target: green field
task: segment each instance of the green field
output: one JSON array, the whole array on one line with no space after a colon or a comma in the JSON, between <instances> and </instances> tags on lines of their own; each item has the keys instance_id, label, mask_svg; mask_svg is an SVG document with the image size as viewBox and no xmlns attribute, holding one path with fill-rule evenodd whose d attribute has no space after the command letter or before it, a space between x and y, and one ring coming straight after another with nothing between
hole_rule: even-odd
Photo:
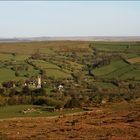
<instances>
[{"instance_id":1,"label":"green field","mask_svg":"<svg viewBox=\"0 0 140 140\"><path fill-rule=\"evenodd\" d=\"M13 58L12 54L2 54L1 52L0 57L1 62L2 61L9 60Z\"/></svg>"},{"instance_id":2,"label":"green field","mask_svg":"<svg viewBox=\"0 0 140 140\"><path fill-rule=\"evenodd\" d=\"M99 68L98 68L92 71L96 74L95 75L99 76L108 75L106 74L110 75L110 73L123 67L129 66L128 65L128 64L122 60L117 60L119 61L112 61L109 65Z\"/></svg>"},{"instance_id":3,"label":"green field","mask_svg":"<svg viewBox=\"0 0 140 140\"><path fill-rule=\"evenodd\" d=\"M51 70L46 70L46 75L50 77L51 75L51 77L60 78L67 78L71 77L71 75L60 70L56 69L49 69Z\"/></svg>"},{"instance_id":4,"label":"green field","mask_svg":"<svg viewBox=\"0 0 140 140\"><path fill-rule=\"evenodd\" d=\"M105 88L112 89L116 88L116 86L110 83L102 82L93 82L93 85L99 88Z\"/></svg>"},{"instance_id":5,"label":"green field","mask_svg":"<svg viewBox=\"0 0 140 140\"><path fill-rule=\"evenodd\" d=\"M140 80L140 70L136 70L132 69L134 70L127 72L129 73L125 73L125 74L121 76L121 79L127 79L125 78L129 79L133 79L134 78L136 80Z\"/></svg>"},{"instance_id":6,"label":"green field","mask_svg":"<svg viewBox=\"0 0 140 140\"><path fill-rule=\"evenodd\" d=\"M61 69L56 65L42 60L36 60L32 62L34 63L32 64L36 64L35 65L41 68L48 69Z\"/></svg>"},{"instance_id":7,"label":"green field","mask_svg":"<svg viewBox=\"0 0 140 140\"><path fill-rule=\"evenodd\" d=\"M61 70L61 68L56 65L45 61L40 60L36 60L32 62L34 63L32 64L34 64L38 67L45 70L46 71L46 75L49 77L62 78L66 78L71 77L70 73L66 73L68 72L65 70Z\"/></svg>"},{"instance_id":8,"label":"green field","mask_svg":"<svg viewBox=\"0 0 140 140\"><path fill-rule=\"evenodd\" d=\"M14 71L11 70L6 68L0 68L0 76L1 74L0 78L0 82L2 82L12 80L18 80L25 79L25 78L21 76L17 77L15 77L15 75Z\"/></svg>"},{"instance_id":9,"label":"green field","mask_svg":"<svg viewBox=\"0 0 140 140\"><path fill-rule=\"evenodd\" d=\"M70 110L66 110L51 112L46 110L47 107L31 105L14 105L12 106L8 106L0 107L0 119L7 118L22 117L42 117L57 116L67 114L69 114L81 112L84 110L80 109ZM29 109L32 108L33 108L37 110L36 112L27 113L27 114L22 113L23 110Z\"/></svg>"},{"instance_id":10,"label":"green field","mask_svg":"<svg viewBox=\"0 0 140 140\"><path fill-rule=\"evenodd\" d=\"M140 52L140 45L138 41L138 43L136 42L95 42L90 46L93 47L95 49L105 51L109 51L124 52L132 52L130 51L135 52Z\"/></svg>"}]
</instances>

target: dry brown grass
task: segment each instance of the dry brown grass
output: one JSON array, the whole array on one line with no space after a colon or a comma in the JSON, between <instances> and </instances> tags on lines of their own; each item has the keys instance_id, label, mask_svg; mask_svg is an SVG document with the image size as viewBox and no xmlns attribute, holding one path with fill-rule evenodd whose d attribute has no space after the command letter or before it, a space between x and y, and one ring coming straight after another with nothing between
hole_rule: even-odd
<instances>
[{"instance_id":1,"label":"dry brown grass","mask_svg":"<svg viewBox=\"0 0 140 140\"><path fill-rule=\"evenodd\" d=\"M135 57L137 58L133 58L127 59L128 62L132 64L137 63L139 63L140 61L140 57Z\"/></svg>"},{"instance_id":2,"label":"dry brown grass","mask_svg":"<svg viewBox=\"0 0 140 140\"><path fill-rule=\"evenodd\" d=\"M0 53L10 53L27 54L31 54L37 51L38 49L41 52L46 53L50 53L51 50L60 51L75 51L81 49L83 51L91 51L88 47L88 46L90 42L86 41L47 41L49 42L45 41L43 43L43 41L41 42L25 42L9 43L0 43Z\"/></svg>"}]
</instances>

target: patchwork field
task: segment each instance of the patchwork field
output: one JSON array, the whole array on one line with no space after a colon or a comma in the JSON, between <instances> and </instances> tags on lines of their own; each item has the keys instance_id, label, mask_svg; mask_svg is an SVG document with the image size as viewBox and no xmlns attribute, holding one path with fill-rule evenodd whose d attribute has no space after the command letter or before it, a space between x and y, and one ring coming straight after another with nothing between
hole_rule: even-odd
<instances>
[{"instance_id":1,"label":"patchwork field","mask_svg":"<svg viewBox=\"0 0 140 140\"><path fill-rule=\"evenodd\" d=\"M1 82L13 79L13 78L18 79L27 79L27 77L30 77L34 75L38 75L39 71L34 69L33 67L26 63L26 61L30 58L32 54L36 53L40 53L43 57L47 59L47 61L41 60L32 60L33 64L40 69L44 69L45 70L48 77L63 78L71 78L71 73L73 73L73 71L81 71L85 66L85 64L83 64L78 60L86 61L84 62L88 63L88 57L86 59L85 56L91 56L92 56L92 52L96 52L96 51L100 53L101 57L103 52L109 54L114 53L113 51L117 52L115 53L120 53L125 60L126 58L126 63L124 60L120 59L116 60L112 60L110 64L94 69L93 72L96 76L108 78L112 78L116 77L124 79L128 79L133 77L139 80L139 69L129 65L132 64L138 63L140 62L140 58L135 56L139 56L140 52L140 47L138 43L124 42L119 43L113 42L95 42L91 44L93 45L88 45L92 42L72 41L50 41L48 42L34 42L12 43L0 43L0 55L1 65L0 74L3 75L7 75L0 78ZM29 69L28 71L22 70L21 71L18 77L14 76L14 72L9 65L9 63L14 63L10 65L16 65L24 63ZM8 67L7 67L5 63L7 63ZM89 57L89 62L91 61ZM86 73L83 70L84 74ZM108 51L110 52L105 52ZM74 59L76 60L71 60Z\"/></svg>"}]
</instances>

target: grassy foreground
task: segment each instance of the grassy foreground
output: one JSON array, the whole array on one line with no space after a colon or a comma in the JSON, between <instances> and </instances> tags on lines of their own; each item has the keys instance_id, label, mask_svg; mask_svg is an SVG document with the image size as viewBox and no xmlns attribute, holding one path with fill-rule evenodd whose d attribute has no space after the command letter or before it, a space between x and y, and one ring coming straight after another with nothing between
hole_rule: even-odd
<instances>
[{"instance_id":1,"label":"grassy foreground","mask_svg":"<svg viewBox=\"0 0 140 140\"><path fill-rule=\"evenodd\" d=\"M31 118L30 117L21 119L15 118L17 119L0 120L0 139L4 140L8 139L13 140L25 139L40 140L53 140L59 139L64 140L68 139L79 140L134 140L139 140L140 136L140 104L139 100L136 100L129 103L128 102L124 102L116 103L102 107L94 108L93 111L81 113L73 115L67 115L62 117L58 117L52 118L50 119L46 117L38 118L37 117Z\"/></svg>"}]
</instances>

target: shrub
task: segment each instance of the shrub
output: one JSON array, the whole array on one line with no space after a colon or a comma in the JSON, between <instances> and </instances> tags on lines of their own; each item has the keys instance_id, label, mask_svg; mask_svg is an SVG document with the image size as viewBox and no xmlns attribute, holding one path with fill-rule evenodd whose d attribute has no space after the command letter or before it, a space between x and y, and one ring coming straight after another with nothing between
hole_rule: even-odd
<instances>
[{"instance_id":1,"label":"shrub","mask_svg":"<svg viewBox=\"0 0 140 140\"><path fill-rule=\"evenodd\" d=\"M19 97L17 96L13 96L9 98L8 99L8 104L11 105L16 105L20 104L19 99Z\"/></svg>"},{"instance_id":2,"label":"shrub","mask_svg":"<svg viewBox=\"0 0 140 140\"><path fill-rule=\"evenodd\" d=\"M22 88L22 91L23 95L31 95L31 92L28 86L26 86Z\"/></svg>"},{"instance_id":3,"label":"shrub","mask_svg":"<svg viewBox=\"0 0 140 140\"><path fill-rule=\"evenodd\" d=\"M7 102L6 97L0 96L0 106L3 106L7 104Z\"/></svg>"},{"instance_id":4,"label":"shrub","mask_svg":"<svg viewBox=\"0 0 140 140\"><path fill-rule=\"evenodd\" d=\"M42 96L37 96L39 97L34 98L33 104L38 105L42 105L46 104L46 97Z\"/></svg>"},{"instance_id":5,"label":"shrub","mask_svg":"<svg viewBox=\"0 0 140 140\"><path fill-rule=\"evenodd\" d=\"M32 104L32 100L31 96L20 96L20 103L23 104Z\"/></svg>"}]
</instances>

